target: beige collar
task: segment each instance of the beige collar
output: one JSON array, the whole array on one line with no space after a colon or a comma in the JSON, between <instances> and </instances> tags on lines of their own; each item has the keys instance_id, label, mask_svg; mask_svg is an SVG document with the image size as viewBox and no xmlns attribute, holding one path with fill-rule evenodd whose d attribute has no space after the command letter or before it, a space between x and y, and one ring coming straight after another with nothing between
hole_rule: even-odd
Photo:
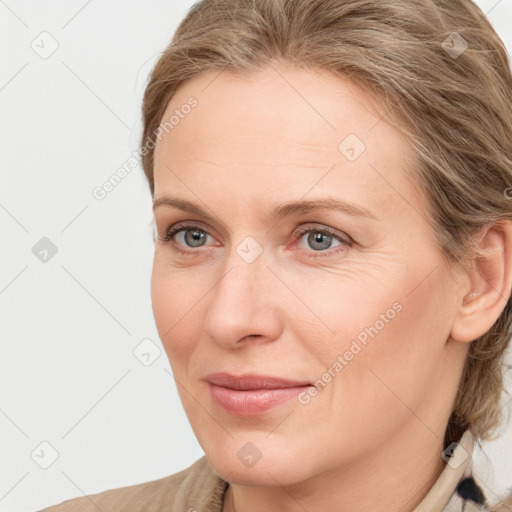
<instances>
[{"instance_id":1,"label":"beige collar","mask_svg":"<svg viewBox=\"0 0 512 512\"><path fill-rule=\"evenodd\" d=\"M458 443L457 443L453 452L443 471L430 490L421 502L412 512L442 512L449 501L451 496L455 491L458 483L461 479L471 459L474 446L474 437L470 430L466 430Z\"/></svg>"}]
</instances>

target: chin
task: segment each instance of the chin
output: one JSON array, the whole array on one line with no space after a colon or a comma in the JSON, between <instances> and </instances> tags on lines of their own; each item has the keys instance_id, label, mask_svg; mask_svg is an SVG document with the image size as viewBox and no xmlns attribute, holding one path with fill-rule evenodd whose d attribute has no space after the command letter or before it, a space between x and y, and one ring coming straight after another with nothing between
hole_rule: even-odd
<instances>
[{"instance_id":1,"label":"chin","mask_svg":"<svg viewBox=\"0 0 512 512\"><path fill-rule=\"evenodd\" d=\"M256 443L235 441L228 446L218 446L210 450L205 450L206 457L216 473L232 484L261 486L292 485L302 481L313 475L308 471L308 467L304 465L304 461L301 457L290 458L290 453L303 453L303 452L285 448L282 444L278 447L266 446L263 440L259 444L259 448L256 448Z\"/></svg>"},{"instance_id":2,"label":"chin","mask_svg":"<svg viewBox=\"0 0 512 512\"><path fill-rule=\"evenodd\" d=\"M302 479L290 474L291 468L285 464L281 464L277 466L261 460L254 466L250 468L235 463L231 460L216 460L208 457L210 464L216 473L231 484L257 486L272 486L281 485L286 486L294 484L301 481Z\"/></svg>"}]
</instances>

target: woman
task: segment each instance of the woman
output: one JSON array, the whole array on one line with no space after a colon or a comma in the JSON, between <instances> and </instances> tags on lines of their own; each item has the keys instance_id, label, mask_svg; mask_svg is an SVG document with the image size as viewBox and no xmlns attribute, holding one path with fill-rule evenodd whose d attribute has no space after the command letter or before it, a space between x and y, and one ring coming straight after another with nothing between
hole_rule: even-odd
<instances>
[{"instance_id":1,"label":"woman","mask_svg":"<svg viewBox=\"0 0 512 512\"><path fill-rule=\"evenodd\" d=\"M206 455L181 472L162 479L72 500L46 510L296 511L435 511L512 510L512 499L497 495L473 470L471 456L475 442L492 438L501 421L502 364L511 322L512 245L512 79L504 46L482 13L470 0L202 0L191 9L152 72L143 103L144 131L140 153L153 198L157 234L152 279L152 302L157 327L172 368L185 412Z\"/></svg>"}]
</instances>

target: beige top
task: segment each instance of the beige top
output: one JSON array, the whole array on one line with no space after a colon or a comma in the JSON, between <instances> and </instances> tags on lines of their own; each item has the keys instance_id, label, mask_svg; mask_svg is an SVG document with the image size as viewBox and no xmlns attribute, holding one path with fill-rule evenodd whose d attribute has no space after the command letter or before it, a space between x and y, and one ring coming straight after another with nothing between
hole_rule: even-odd
<instances>
[{"instance_id":1,"label":"beige top","mask_svg":"<svg viewBox=\"0 0 512 512\"><path fill-rule=\"evenodd\" d=\"M204 455L185 470L160 479L139 484L106 491L96 494L75 498L45 509L40 512L99 512L115 511L124 512L133 511L156 512L222 512L224 494L229 484L214 472ZM464 500L456 492L457 484L471 473L469 464L474 446L474 437L468 429L463 435L443 471L421 503L412 512L470 512L488 509Z\"/></svg>"}]
</instances>

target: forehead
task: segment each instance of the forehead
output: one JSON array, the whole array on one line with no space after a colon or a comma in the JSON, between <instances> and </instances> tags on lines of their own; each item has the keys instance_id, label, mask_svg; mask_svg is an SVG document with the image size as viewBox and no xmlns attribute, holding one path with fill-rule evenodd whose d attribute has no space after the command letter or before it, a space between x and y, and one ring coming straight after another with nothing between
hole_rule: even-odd
<instances>
[{"instance_id":1,"label":"forehead","mask_svg":"<svg viewBox=\"0 0 512 512\"><path fill-rule=\"evenodd\" d=\"M167 143L174 142L177 146L185 138L191 147L195 142L201 143L195 149L199 152L206 145L213 146L216 140L230 141L230 147L234 148L250 136L253 144L243 146L247 160L256 154L261 158L258 142L263 142L275 156L285 140L332 151L336 150L341 136L355 132L361 139L378 121L381 126L377 133L392 132L392 128L379 121L380 117L372 112L372 97L349 81L320 70L307 70L283 65L269 67L246 74L223 71L210 71L196 77L181 87L174 96L168 106L162 120L164 122L180 111L192 96L198 103L169 133L165 139ZM228 148L225 143L219 151L225 152Z\"/></svg>"},{"instance_id":2,"label":"forehead","mask_svg":"<svg viewBox=\"0 0 512 512\"><path fill-rule=\"evenodd\" d=\"M174 116L180 119L157 144L155 151L155 195L178 189L189 198L193 198L190 187L207 193L224 189L227 194L236 192L252 196L273 195L276 200L284 190L300 198L306 193L323 193L335 191L351 201L374 199L377 208L390 199L399 201L399 191L412 201L419 200L407 174L412 158L412 152L407 142L387 120L377 113L374 100L369 94L348 80L324 71L299 69L291 66L281 65L269 67L250 74L243 74L224 71L211 71L194 78L179 89L169 104L162 119L162 123ZM191 97L196 103L192 109L182 107L191 103Z\"/></svg>"}]
</instances>

